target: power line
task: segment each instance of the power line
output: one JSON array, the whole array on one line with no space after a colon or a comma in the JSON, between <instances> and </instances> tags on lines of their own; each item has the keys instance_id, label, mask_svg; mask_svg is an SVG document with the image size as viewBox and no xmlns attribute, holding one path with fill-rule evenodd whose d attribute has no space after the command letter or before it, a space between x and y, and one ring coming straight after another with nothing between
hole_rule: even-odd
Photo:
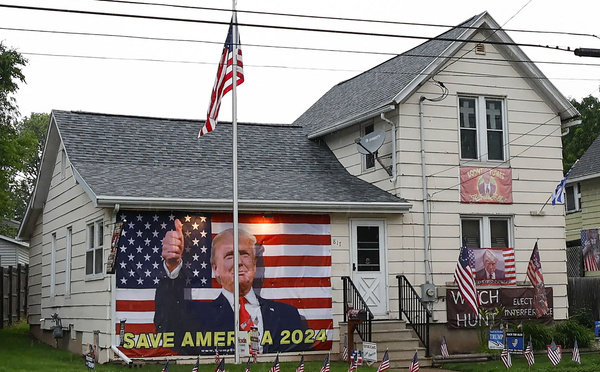
<instances>
[{"instance_id":1,"label":"power line","mask_svg":"<svg viewBox=\"0 0 600 372\"><path fill-rule=\"evenodd\" d=\"M237 13L253 14L275 16L305 18L327 20L358 22L398 25L421 26L426 27L449 28L455 27L455 25L449 25L426 23L391 21L369 19L323 16L288 13L257 11L242 10L237 9ZM183 9L205 10L214 11L231 12L231 9L183 5L163 3L134 1L126 0L93 0L91 1L127 4L169 7ZM539 30L507 29L503 29L504 31L528 33L538 33L562 35L600 38L600 37L593 34L555 31ZM497 31L498 29L486 27L481 27L469 26L464 29L480 29L490 31Z\"/></svg>"},{"instance_id":2,"label":"power line","mask_svg":"<svg viewBox=\"0 0 600 372\"><path fill-rule=\"evenodd\" d=\"M237 22L239 26L260 28L281 30L311 32L324 33L342 34L358 36L381 37L401 38L425 40L433 40L455 42L465 42L465 40L445 37L431 37L411 35L405 35L385 33L378 33L328 29L269 25L242 23ZM27 10L68 13L101 16L122 17L129 18L153 20L198 23L205 24L230 25L226 22L207 20L199 20L180 18L129 14L65 9L0 4L0 7ZM530 47L572 52L570 47L563 47L557 46L551 47L547 45L496 41L485 40L478 42L493 45L507 45L525 47ZM455 26L455 28L470 28L465 26Z\"/></svg>"}]
</instances>

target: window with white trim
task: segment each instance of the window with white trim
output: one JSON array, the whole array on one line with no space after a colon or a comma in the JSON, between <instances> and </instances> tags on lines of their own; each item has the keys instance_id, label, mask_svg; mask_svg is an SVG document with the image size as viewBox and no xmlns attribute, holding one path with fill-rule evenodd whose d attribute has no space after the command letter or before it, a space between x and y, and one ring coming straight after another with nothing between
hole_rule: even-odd
<instances>
[{"instance_id":1,"label":"window with white trim","mask_svg":"<svg viewBox=\"0 0 600 372\"><path fill-rule=\"evenodd\" d=\"M506 146L507 131L505 113L505 103L504 99L487 97L482 96L476 97L472 97L464 96L459 98L460 138L460 155L461 159L475 159L481 161L503 161L507 159Z\"/></svg>"},{"instance_id":2,"label":"window with white trim","mask_svg":"<svg viewBox=\"0 0 600 372\"><path fill-rule=\"evenodd\" d=\"M579 182L574 184L570 184L565 187L565 206L567 212L576 212L581 210L581 187Z\"/></svg>"},{"instance_id":3,"label":"window with white trim","mask_svg":"<svg viewBox=\"0 0 600 372\"><path fill-rule=\"evenodd\" d=\"M97 220L87 224L87 242L85 275L87 279L101 278L103 273L103 220Z\"/></svg>"},{"instance_id":4,"label":"window with white trim","mask_svg":"<svg viewBox=\"0 0 600 372\"><path fill-rule=\"evenodd\" d=\"M503 248L512 247L512 237L511 232L512 220L510 217L482 216L472 217L461 217L461 235L462 241L466 243L467 248Z\"/></svg>"},{"instance_id":5,"label":"window with white trim","mask_svg":"<svg viewBox=\"0 0 600 372\"><path fill-rule=\"evenodd\" d=\"M363 164L363 170L371 170L375 168L375 158L374 154L366 154L362 156ZM374 131L374 123L371 121L363 125L362 130L362 137Z\"/></svg>"},{"instance_id":6,"label":"window with white trim","mask_svg":"<svg viewBox=\"0 0 600 372\"><path fill-rule=\"evenodd\" d=\"M56 246L57 242L56 233L52 233L51 237L51 241L50 274L50 297L54 297L56 293L56 251L57 247Z\"/></svg>"},{"instance_id":7,"label":"window with white trim","mask_svg":"<svg viewBox=\"0 0 600 372\"><path fill-rule=\"evenodd\" d=\"M68 227L66 230L66 246L65 269L65 295L68 296L71 294L71 280L72 258L72 227Z\"/></svg>"}]
</instances>

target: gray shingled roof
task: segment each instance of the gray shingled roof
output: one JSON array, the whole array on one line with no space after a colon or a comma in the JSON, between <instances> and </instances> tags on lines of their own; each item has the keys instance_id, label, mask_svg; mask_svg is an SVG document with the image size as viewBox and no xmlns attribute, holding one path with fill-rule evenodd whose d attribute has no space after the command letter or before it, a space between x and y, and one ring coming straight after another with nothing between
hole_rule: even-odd
<instances>
[{"instance_id":1,"label":"gray shingled roof","mask_svg":"<svg viewBox=\"0 0 600 372\"><path fill-rule=\"evenodd\" d=\"M63 111L52 111L70 162L94 194L99 197L158 199L170 200L189 199L232 200L232 124L221 122L216 130L197 140L197 134L202 122L197 121L125 116ZM239 200L278 201L294 202L373 203L397 204L405 208L409 205L406 201L349 174L325 144L307 139L298 125L238 124Z\"/></svg>"},{"instance_id":2,"label":"gray shingled roof","mask_svg":"<svg viewBox=\"0 0 600 372\"><path fill-rule=\"evenodd\" d=\"M573 167L569 176L568 181L575 182L582 179L600 177L600 136L595 139L595 140L589 147L579 160Z\"/></svg>"},{"instance_id":3,"label":"gray shingled roof","mask_svg":"<svg viewBox=\"0 0 600 372\"><path fill-rule=\"evenodd\" d=\"M295 121L295 125L303 126L308 134L316 132L359 115L393 103L395 97L416 78L450 46L462 33L482 15L477 15L435 38L420 45L346 81L340 83L333 87Z\"/></svg>"}]
</instances>

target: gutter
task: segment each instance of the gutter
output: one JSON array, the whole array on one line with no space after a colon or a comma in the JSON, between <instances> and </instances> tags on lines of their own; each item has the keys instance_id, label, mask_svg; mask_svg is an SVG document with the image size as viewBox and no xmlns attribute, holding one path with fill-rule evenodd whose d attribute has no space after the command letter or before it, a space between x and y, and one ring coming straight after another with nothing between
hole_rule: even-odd
<instances>
[{"instance_id":1,"label":"gutter","mask_svg":"<svg viewBox=\"0 0 600 372\"><path fill-rule=\"evenodd\" d=\"M423 102L427 99L425 96L421 96L419 100L419 112L420 134L421 158L421 174L423 194L423 216L424 238L425 273L426 283L431 283L431 277L429 257L430 254L429 249L429 244L428 203L428 192L426 174L425 146L424 133L424 123Z\"/></svg>"},{"instance_id":2,"label":"gutter","mask_svg":"<svg viewBox=\"0 0 600 372\"><path fill-rule=\"evenodd\" d=\"M111 345L111 348L115 354L116 355L120 357L125 362L129 365L130 365L134 362L133 361L120 351L115 345Z\"/></svg>"},{"instance_id":3,"label":"gutter","mask_svg":"<svg viewBox=\"0 0 600 372\"><path fill-rule=\"evenodd\" d=\"M396 202L351 202L329 201L304 201L282 200L238 200L240 211L251 212L261 212L286 210L291 212L324 213L346 212L403 214L409 211L412 207L410 203L404 200ZM126 197L97 196L97 206L113 209L117 203L121 209L140 209L144 210L151 209L195 208L207 211L214 211L231 210L232 204L232 199L181 199Z\"/></svg>"}]
</instances>

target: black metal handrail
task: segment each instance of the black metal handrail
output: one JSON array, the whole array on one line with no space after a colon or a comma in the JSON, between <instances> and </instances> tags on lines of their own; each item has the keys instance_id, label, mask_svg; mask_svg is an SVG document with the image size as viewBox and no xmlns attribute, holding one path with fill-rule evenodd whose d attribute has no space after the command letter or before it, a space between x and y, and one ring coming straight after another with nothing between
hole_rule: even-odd
<instances>
[{"instance_id":1,"label":"black metal handrail","mask_svg":"<svg viewBox=\"0 0 600 372\"><path fill-rule=\"evenodd\" d=\"M430 319L432 315L426 304L422 300L412 285L404 275L397 275L399 292L399 317L401 321L404 313L408 322L411 326L426 349L426 357L430 356L429 340L430 336L429 328L430 324Z\"/></svg>"},{"instance_id":2,"label":"black metal handrail","mask_svg":"<svg viewBox=\"0 0 600 372\"><path fill-rule=\"evenodd\" d=\"M362 340L366 342L371 342L372 338L372 321L374 316L367 304L358 291L354 284L348 276L342 276L343 284L344 317L344 322L348 322L347 314L351 307L352 309L366 312L366 320L359 324L356 329Z\"/></svg>"}]
</instances>

